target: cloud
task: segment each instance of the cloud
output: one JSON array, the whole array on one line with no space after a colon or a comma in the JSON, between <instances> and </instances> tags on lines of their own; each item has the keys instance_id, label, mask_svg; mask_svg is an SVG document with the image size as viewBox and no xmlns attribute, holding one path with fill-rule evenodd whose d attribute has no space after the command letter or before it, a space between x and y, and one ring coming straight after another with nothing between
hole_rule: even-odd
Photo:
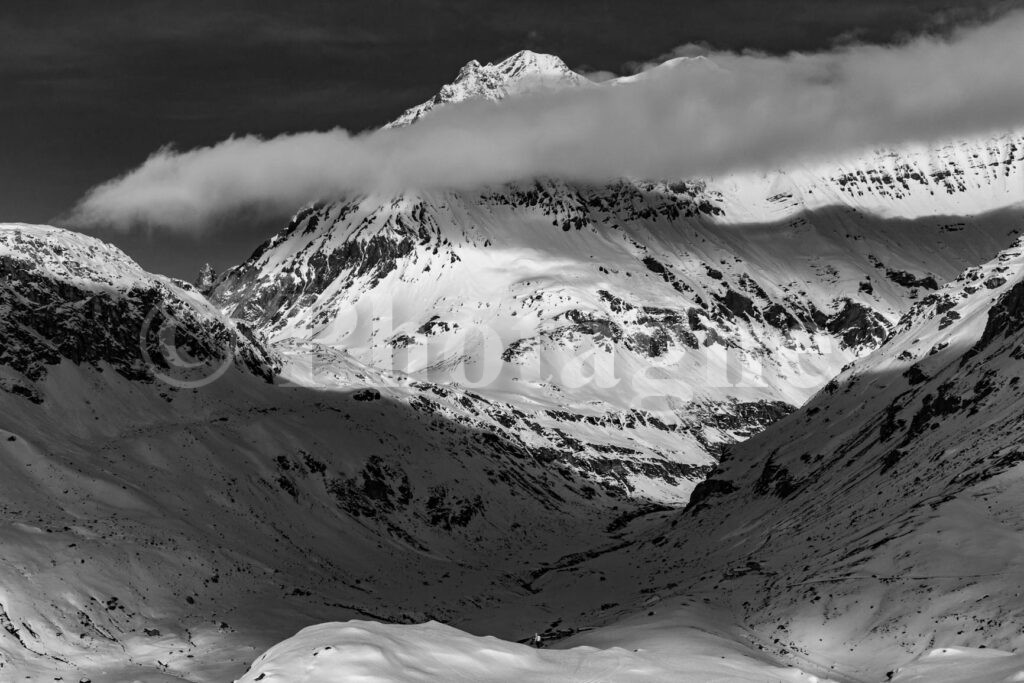
<instances>
[{"instance_id":1,"label":"cloud","mask_svg":"<svg viewBox=\"0 0 1024 683\"><path fill-rule=\"evenodd\" d=\"M618 78L619 75L614 72L606 70L592 70L589 68L581 68L576 71L594 83L600 83Z\"/></svg>"},{"instance_id":2,"label":"cloud","mask_svg":"<svg viewBox=\"0 0 1024 683\"><path fill-rule=\"evenodd\" d=\"M627 62L624 66L624 71L628 74L636 74L656 68L666 62L680 58L709 57L714 51L708 43L685 43L651 60L639 62Z\"/></svg>"},{"instance_id":3,"label":"cloud","mask_svg":"<svg viewBox=\"0 0 1024 683\"><path fill-rule=\"evenodd\" d=\"M941 37L919 37L894 46L848 45L817 53L795 53L783 56L708 51L704 59L676 61L613 84L523 95L500 102L468 102L442 108L412 126L353 135L339 129L266 139L237 137L209 147L185 151L162 148L137 168L90 191L74 210L69 222L82 226L157 226L184 231L200 230L233 211L264 207L277 212L293 210L310 201L354 193L416 189L465 189L542 176L585 182L602 182L623 177L666 178L710 176L743 169L765 168L873 147L1014 129L1024 123L1024 84L1019 75L1024 59L1024 12L1015 12L989 24L956 30Z\"/></svg>"}]
</instances>

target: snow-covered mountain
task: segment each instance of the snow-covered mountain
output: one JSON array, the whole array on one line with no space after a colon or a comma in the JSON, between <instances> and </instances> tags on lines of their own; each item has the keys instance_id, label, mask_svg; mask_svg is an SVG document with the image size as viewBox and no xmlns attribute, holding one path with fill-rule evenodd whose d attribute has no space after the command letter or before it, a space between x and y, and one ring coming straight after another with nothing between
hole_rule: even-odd
<instances>
[{"instance_id":1,"label":"snow-covered mountain","mask_svg":"<svg viewBox=\"0 0 1024 683\"><path fill-rule=\"evenodd\" d=\"M193 285L146 273L120 251L91 238L48 227L2 224L0 233L0 673L64 679L224 681L245 674L244 680L348 680L356 675L483 678L494 666L534 679L872 681L934 647L940 653L913 663L894 680L928 680L945 646L1019 647L1019 525L1014 510L1021 307L1024 135L1015 132L933 146L912 145L758 174L585 186L545 179L476 191L354 197L306 207L240 266ZM392 125L412 125L436 107L557 87L597 87L553 57L522 52L496 65L468 64L454 84ZM538 653L481 634L521 640L537 630L565 651ZM378 621L313 627L256 658L266 647L311 624L357 618ZM949 648L951 670L979 653ZM1019 657L993 664L1004 680Z\"/></svg>"},{"instance_id":2,"label":"snow-covered mountain","mask_svg":"<svg viewBox=\"0 0 1024 683\"><path fill-rule=\"evenodd\" d=\"M664 503L682 502L724 446L748 436L802 403L852 359L874 348L915 300L1011 243L1017 228L1024 160L1024 134L1009 134L976 140L875 152L826 163L706 180L624 181L608 186L579 186L548 179L470 192L420 192L394 196L361 196L305 208L242 264L223 275L211 298L226 311L277 340L298 340L343 349L364 364L408 380L461 385L534 421L513 430L524 438L540 433L593 470L625 472L616 484ZM470 99L498 99L536 87L602 87L572 73L555 57L522 52L496 65L467 64L454 84L398 122L408 124L431 109Z\"/></svg>"}]
</instances>

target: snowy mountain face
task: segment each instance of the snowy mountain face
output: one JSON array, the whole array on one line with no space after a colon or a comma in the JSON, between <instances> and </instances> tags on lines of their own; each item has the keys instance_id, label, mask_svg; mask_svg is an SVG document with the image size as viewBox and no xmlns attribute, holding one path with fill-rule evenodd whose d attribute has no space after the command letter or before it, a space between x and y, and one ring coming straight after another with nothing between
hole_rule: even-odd
<instances>
[{"instance_id":1,"label":"snowy mountain face","mask_svg":"<svg viewBox=\"0 0 1024 683\"><path fill-rule=\"evenodd\" d=\"M246 262L222 276L212 296L220 307L277 340L296 340L343 349L359 361L402 380L415 393L415 382L466 387L508 413L507 435L573 455L564 464L610 475L606 483L664 503L682 503L724 446L753 434L802 403L853 359L875 348L912 303L972 265L984 262L1014 240L1024 164L1024 135L1007 135L984 140L872 153L832 163L700 181L624 182L597 187L545 180L471 192L423 192L394 196L363 196L305 208ZM522 52L494 66L471 63L435 98L397 120L407 125L439 106L475 98L497 99L536 87L600 87L572 73L555 57Z\"/></svg>"}]
</instances>

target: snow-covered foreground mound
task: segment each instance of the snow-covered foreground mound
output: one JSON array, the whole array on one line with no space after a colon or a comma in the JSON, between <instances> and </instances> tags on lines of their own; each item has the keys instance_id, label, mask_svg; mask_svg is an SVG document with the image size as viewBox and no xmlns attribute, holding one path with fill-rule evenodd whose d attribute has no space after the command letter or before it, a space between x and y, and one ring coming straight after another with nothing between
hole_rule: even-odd
<instances>
[{"instance_id":1,"label":"snow-covered foreground mound","mask_svg":"<svg viewBox=\"0 0 1024 683\"><path fill-rule=\"evenodd\" d=\"M765 656L695 627L684 633L677 622L655 625L634 634L617 633L614 647L580 645L565 649L541 650L491 637L478 637L435 622L418 625L386 625L374 622L353 621L312 626L267 651L237 683L438 683L506 683L511 680L520 683L789 683L829 683L847 678L831 679L768 661ZM989 649L940 647L892 673L891 683L1017 683L1024 680L1024 655ZM596 641L603 635L600 631L588 635Z\"/></svg>"},{"instance_id":2,"label":"snow-covered foreground mound","mask_svg":"<svg viewBox=\"0 0 1024 683\"><path fill-rule=\"evenodd\" d=\"M506 683L513 680L522 683L597 683L708 683L712 681L824 683L829 680L769 660L766 656L729 637L718 616L706 609L688 609L658 620L604 629L575 637L574 644L563 649L538 649L489 637L477 637L436 622L407 626L358 621L318 625L306 629L263 654L237 683L436 683Z\"/></svg>"}]
</instances>

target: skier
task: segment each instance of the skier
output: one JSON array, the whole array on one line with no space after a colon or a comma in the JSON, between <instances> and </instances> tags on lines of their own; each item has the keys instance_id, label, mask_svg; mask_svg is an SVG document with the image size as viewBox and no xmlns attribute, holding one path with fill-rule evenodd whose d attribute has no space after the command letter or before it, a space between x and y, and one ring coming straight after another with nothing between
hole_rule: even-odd
<instances>
[{"instance_id":1,"label":"skier","mask_svg":"<svg viewBox=\"0 0 1024 683\"><path fill-rule=\"evenodd\" d=\"M532 639L532 646L538 649L542 648L542 639L539 634L535 633Z\"/></svg>"}]
</instances>

